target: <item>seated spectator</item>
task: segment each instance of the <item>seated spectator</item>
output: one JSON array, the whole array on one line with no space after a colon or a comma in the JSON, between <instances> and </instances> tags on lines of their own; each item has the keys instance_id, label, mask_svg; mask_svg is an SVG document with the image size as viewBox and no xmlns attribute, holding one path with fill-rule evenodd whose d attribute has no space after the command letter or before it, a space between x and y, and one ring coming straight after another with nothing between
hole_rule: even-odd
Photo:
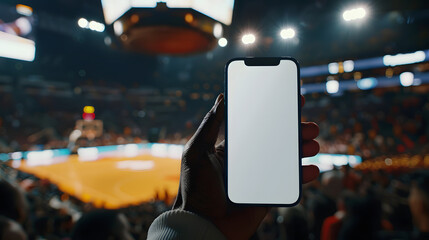
<instances>
[{"instance_id":1,"label":"seated spectator","mask_svg":"<svg viewBox=\"0 0 429 240\"><path fill-rule=\"evenodd\" d=\"M279 212L282 217L282 221L281 223L283 228L281 232L283 236L281 239L294 240L309 240L309 231L307 215L306 211L301 204L290 208L279 208Z\"/></svg>"},{"instance_id":2,"label":"seated spectator","mask_svg":"<svg viewBox=\"0 0 429 240\"><path fill-rule=\"evenodd\" d=\"M0 240L26 240L27 238L26 234L20 225L15 221L7 218L3 216L0 216Z\"/></svg>"},{"instance_id":3,"label":"seated spectator","mask_svg":"<svg viewBox=\"0 0 429 240\"><path fill-rule=\"evenodd\" d=\"M414 223L418 231L414 235L414 239L429 239L429 172L425 172L423 173L419 173L416 177L411 186L409 198L409 203Z\"/></svg>"},{"instance_id":4,"label":"seated spectator","mask_svg":"<svg viewBox=\"0 0 429 240\"><path fill-rule=\"evenodd\" d=\"M335 214L325 219L322 226L321 235L321 240L334 240L338 239L338 236L346 214L347 204L349 204L349 201L353 198L353 194L350 192L343 192L338 200L337 204L337 208L338 210Z\"/></svg>"},{"instance_id":5,"label":"seated spectator","mask_svg":"<svg viewBox=\"0 0 429 240\"><path fill-rule=\"evenodd\" d=\"M312 199L309 199L309 203L310 221L311 230L314 239L320 239L320 235L323 223L327 217L331 216L337 211L336 204L336 199L342 191L342 173L336 170L332 170L334 171L326 172L322 175L321 184L321 188L320 192L315 195Z\"/></svg>"},{"instance_id":6,"label":"seated spectator","mask_svg":"<svg viewBox=\"0 0 429 240\"><path fill-rule=\"evenodd\" d=\"M23 225L27 216L27 204L25 198L24 193L5 180L0 180L0 215L11 219Z\"/></svg>"},{"instance_id":7,"label":"seated spectator","mask_svg":"<svg viewBox=\"0 0 429 240\"><path fill-rule=\"evenodd\" d=\"M71 240L92 240L96 239L101 240L132 240L133 238L129 232L130 230L128 221L123 214L113 210L95 210L84 215L79 219L74 228L71 235Z\"/></svg>"},{"instance_id":8,"label":"seated spectator","mask_svg":"<svg viewBox=\"0 0 429 240\"><path fill-rule=\"evenodd\" d=\"M347 201L346 210L346 214L343 221L338 237L339 240L344 240L379 239L378 234L381 230L382 226L381 215L381 206L380 202L376 199L373 193L366 196L359 196L351 198Z\"/></svg>"}]
</instances>

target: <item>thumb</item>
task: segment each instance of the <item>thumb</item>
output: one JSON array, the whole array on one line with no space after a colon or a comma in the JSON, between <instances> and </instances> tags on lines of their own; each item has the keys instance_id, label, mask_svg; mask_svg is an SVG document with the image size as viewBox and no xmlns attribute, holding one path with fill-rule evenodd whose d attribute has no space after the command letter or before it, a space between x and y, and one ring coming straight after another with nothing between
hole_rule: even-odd
<instances>
[{"instance_id":1,"label":"thumb","mask_svg":"<svg viewBox=\"0 0 429 240\"><path fill-rule=\"evenodd\" d=\"M196 132L188 143L190 148L197 148L200 150L205 151L213 149L217 139L219 130L223 120L224 116L224 94L219 94L212 109L207 113L199 127Z\"/></svg>"}]
</instances>

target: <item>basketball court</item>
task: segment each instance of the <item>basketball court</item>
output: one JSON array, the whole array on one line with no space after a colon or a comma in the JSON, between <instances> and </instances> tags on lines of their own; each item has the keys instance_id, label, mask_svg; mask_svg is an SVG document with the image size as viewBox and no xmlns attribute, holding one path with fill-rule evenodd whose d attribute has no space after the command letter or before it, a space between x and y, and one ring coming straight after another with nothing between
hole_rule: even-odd
<instances>
[{"instance_id":1,"label":"basketball court","mask_svg":"<svg viewBox=\"0 0 429 240\"><path fill-rule=\"evenodd\" d=\"M45 166L28 166L24 161L19 169L28 173L33 174L42 179L47 179L58 186L62 191L78 198L85 202L92 202L96 207L115 208L124 207L132 204L136 204L154 199L157 194L163 198L167 192L170 197L176 195L179 183L180 173L180 159L156 157L148 154L131 157L107 157L94 161L79 161L78 156L74 155L69 156L67 161Z\"/></svg>"}]
</instances>

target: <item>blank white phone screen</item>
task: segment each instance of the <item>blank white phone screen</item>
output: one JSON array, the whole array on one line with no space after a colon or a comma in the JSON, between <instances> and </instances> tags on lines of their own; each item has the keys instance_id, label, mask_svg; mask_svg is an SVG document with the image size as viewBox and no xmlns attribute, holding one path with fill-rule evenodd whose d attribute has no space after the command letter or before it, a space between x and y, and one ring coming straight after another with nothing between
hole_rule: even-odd
<instances>
[{"instance_id":1,"label":"blank white phone screen","mask_svg":"<svg viewBox=\"0 0 429 240\"><path fill-rule=\"evenodd\" d=\"M299 129L298 88L298 65L291 60L283 59L275 66L247 66L243 60L232 61L227 68L227 91L226 95L227 113L227 189L229 198L233 203L250 204L293 204L299 199L300 191Z\"/></svg>"}]
</instances>

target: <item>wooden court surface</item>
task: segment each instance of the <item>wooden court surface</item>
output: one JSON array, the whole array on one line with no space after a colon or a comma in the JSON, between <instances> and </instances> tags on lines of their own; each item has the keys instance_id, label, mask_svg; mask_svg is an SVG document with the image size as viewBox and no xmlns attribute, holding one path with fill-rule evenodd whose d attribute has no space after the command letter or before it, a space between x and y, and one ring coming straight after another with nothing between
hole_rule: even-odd
<instances>
[{"instance_id":1,"label":"wooden court surface","mask_svg":"<svg viewBox=\"0 0 429 240\"><path fill-rule=\"evenodd\" d=\"M154 199L157 193L163 198L166 191L171 196L176 196L178 188L180 173L180 160L176 159L155 157L148 155L143 155L131 158L109 157L89 162L80 162L75 154L69 157L68 161L47 166L38 166L32 167L22 164L19 169L43 179L47 179L58 186L62 191L78 198L85 202L92 202L96 207L115 208L124 207L131 204L136 204ZM133 168L132 165L137 165L137 169Z\"/></svg>"}]
</instances>

